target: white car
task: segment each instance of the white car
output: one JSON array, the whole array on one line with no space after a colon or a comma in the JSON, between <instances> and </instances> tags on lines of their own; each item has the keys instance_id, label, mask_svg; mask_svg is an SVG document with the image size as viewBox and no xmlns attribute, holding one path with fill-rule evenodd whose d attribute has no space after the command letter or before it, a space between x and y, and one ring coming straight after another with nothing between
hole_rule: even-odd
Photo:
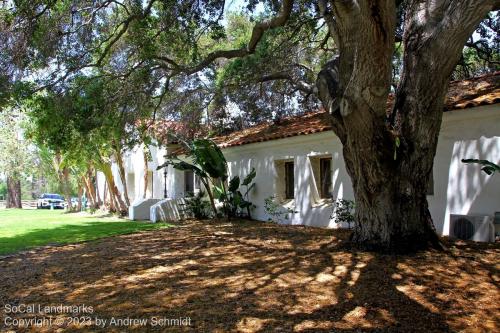
<instances>
[{"instance_id":1,"label":"white car","mask_svg":"<svg viewBox=\"0 0 500 333\"><path fill-rule=\"evenodd\" d=\"M41 209L46 208L50 209L51 207L55 209L64 209L65 207L65 202L64 197L58 194L53 194L45 193L40 196L40 197L37 202L37 209Z\"/></svg>"}]
</instances>

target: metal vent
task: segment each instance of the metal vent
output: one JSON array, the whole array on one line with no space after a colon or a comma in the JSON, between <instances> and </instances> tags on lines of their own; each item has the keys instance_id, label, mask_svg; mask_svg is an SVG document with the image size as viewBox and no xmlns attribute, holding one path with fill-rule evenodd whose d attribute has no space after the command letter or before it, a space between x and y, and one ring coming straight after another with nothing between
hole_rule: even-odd
<instances>
[{"instance_id":1,"label":"metal vent","mask_svg":"<svg viewBox=\"0 0 500 333\"><path fill-rule=\"evenodd\" d=\"M474 224L469 220L465 218L460 218L455 221L453 230L455 237L456 237L463 240L468 240L472 238L474 234L475 230L474 229Z\"/></svg>"}]
</instances>

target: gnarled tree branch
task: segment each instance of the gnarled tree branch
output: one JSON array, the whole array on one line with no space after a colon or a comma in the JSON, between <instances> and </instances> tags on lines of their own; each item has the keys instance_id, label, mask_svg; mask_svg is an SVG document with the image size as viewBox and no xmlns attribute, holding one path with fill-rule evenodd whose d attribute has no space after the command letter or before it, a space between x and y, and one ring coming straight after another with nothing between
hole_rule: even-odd
<instances>
[{"instance_id":1,"label":"gnarled tree branch","mask_svg":"<svg viewBox=\"0 0 500 333\"><path fill-rule=\"evenodd\" d=\"M193 66L180 69L180 72L188 75L193 74L202 70L218 59L221 58L229 59L241 57L254 53L257 46L266 31L285 25L289 18L292 10L294 1L292 0L284 0L278 15L268 20L257 23L253 28L251 37L249 42L246 46L239 49L225 50L220 50L209 53L206 57L197 64Z\"/></svg>"}]
</instances>

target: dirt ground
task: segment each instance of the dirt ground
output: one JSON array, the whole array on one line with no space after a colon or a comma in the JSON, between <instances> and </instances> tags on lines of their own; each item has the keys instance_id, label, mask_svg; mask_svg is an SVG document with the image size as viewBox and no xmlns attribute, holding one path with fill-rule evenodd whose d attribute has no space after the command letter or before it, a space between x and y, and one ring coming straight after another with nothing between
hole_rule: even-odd
<instances>
[{"instance_id":1,"label":"dirt ground","mask_svg":"<svg viewBox=\"0 0 500 333\"><path fill-rule=\"evenodd\" d=\"M257 222L190 222L172 228L114 237L79 244L41 248L0 260L0 331L5 332L130 332L403 332L500 332L499 271L500 245L446 241L450 251L443 253L430 251L411 256L394 256L347 250L344 245L348 232L313 228L284 226ZM18 320L39 319L39 326L21 327ZM23 313L32 304L36 313ZM71 306L81 306L76 310L67 310Z\"/></svg>"}]
</instances>

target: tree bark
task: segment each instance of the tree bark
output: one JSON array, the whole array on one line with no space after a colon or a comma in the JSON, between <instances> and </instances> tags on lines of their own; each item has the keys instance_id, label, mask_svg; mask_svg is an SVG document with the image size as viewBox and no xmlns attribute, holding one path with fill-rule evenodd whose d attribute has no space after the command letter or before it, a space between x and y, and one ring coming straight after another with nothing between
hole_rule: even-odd
<instances>
[{"instance_id":1,"label":"tree bark","mask_svg":"<svg viewBox=\"0 0 500 333\"><path fill-rule=\"evenodd\" d=\"M99 205L99 203L96 194L96 190L94 185L92 181L92 170L89 168L87 172L83 177L83 182L85 186L87 193L88 198L90 202L91 207L95 209L97 209Z\"/></svg>"},{"instance_id":2,"label":"tree bark","mask_svg":"<svg viewBox=\"0 0 500 333\"><path fill-rule=\"evenodd\" d=\"M62 171L62 180L65 198L67 202L67 207L68 211L72 211L73 207L71 200L71 188L69 176L69 169L65 166Z\"/></svg>"},{"instance_id":3,"label":"tree bark","mask_svg":"<svg viewBox=\"0 0 500 333\"><path fill-rule=\"evenodd\" d=\"M148 166L148 156L149 152L146 146L143 149L143 155L144 169L144 173L143 177L144 181L144 186L143 199L146 199L148 187L148 175L149 171Z\"/></svg>"},{"instance_id":4,"label":"tree bark","mask_svg":"<svg viewBox=\"0 0 500 333\"><path fill-rule=\"evenodd\" d=\"M367 0L352 1L346 0L327 3L320 0L321 9L339 48L340 56L327 64L319 74L316 84L321 101L332 116L333 129L342 142L344 160L353 185L356 204L355 223L352 239L359 247L396 252L408 252L431 246L441 248L433 225L426 198L427 186L432 169L442 117L443 105L451 72L458 61L464 44L475 28L493 7L494 1L436 1L432 3L421 1L408 1L404 38L403 74L395 95L395 104L389 111L386 106L390 87L391 61L394 46L395 14L394 0L371 1Z\"/></svg>"},{"instance_id":5,"label":"tree bark","mask_svg":"<svg viewBox=\"0 0 500 333\"><path fill-rule=\"evenodd\" d=\"M78 196L77 209L76 209L78 212L82 210L82 201L83 191L82 180L80 180L78 184Z\"/></svg>"},{"instance_id":6,"label":"tree bark","mask_svg":"<svg viewBox=\"0 0 500 333\"><path fill-rule=\"evenodd\" d=\"M6 208L22 208L21 191L21 180L10 176L7 176L7 195Z\"/></svg>"},{"instance_id":7,"label":"tree bark","mask_svg":"<svg viewBox=\"0 0 500 333\"><path fill-rule=\"evenodd\" d=\"M115 143L115 158L118 166L120 178L121 182L123 186L123 194L125 202L128 208L130 206L130 202L128 194L127 184L126 180L125 169L123 163L123 157L120 148Z\"/></svg>"},{"instance_id":8,"label":"tree bark","mask_svg":"<svg viewBox=\"0 0 500 333\"><path fill-rule=\"evenodd\" d=\"M93 197L93 196L90 189L88 180L86 176L83 176L82 179L82 183L84 188L86 199L87 197L87 203L89 207L94 208L95 206L95 197Z\"/></svg>"},{"instance_id":9,"label":"tree bark","mask_svg":"<svg viewBox=\"0 0 500 333\"><path fill-rule=\"evenodd\" d=\"M105 177L107 182L110 195L110 201L112 202L115 209L122 214L126 214L128 212L128 208L123 201L115 183L112 171L110 164L104 163L102 166L102 171Z\"/></svg>"},{"instance_id":10,"label":"tree bark","mask_svg":"<svg viewBox=\"0 0 500 333\"><path fill-rule=\"evenodd\" d=\"M104 205L104 199L101 199L100 193L98 189L97 178L97 170L94 168L92 168L89 174L90 184L91 182L92 187L94 190L96 201L96 208L99 208L103 203Z\"/></svg>"}]
</instances>

